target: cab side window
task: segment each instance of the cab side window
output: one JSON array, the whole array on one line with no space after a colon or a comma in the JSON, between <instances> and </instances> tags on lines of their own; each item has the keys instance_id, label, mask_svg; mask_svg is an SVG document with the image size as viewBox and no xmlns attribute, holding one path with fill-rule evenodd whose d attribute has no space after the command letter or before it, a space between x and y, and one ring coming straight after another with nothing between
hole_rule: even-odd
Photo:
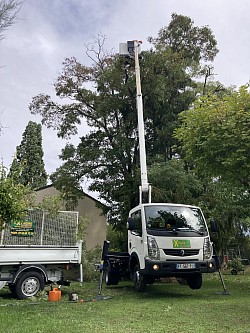
<instances>
[{"instance_id":1,"label":"cab side window","mask_svg":"<svg viewBox=\"0 0 250 333\"><path fill-rule=\"evenodd\" d=\"M135 212L130 216L134 218L135 224L135 230L133 230L133 233L139 235L137 236L141 236L142 234L142 226L141 215L141 211L139 210Z\"/></svg>"}]
</instances>

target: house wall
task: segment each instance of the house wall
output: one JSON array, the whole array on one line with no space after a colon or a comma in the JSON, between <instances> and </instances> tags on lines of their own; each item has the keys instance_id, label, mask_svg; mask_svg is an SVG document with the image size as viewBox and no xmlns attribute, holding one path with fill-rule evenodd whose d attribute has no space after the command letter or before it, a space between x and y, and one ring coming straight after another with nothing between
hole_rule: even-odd
<instances>
[{"instance_id":1,"label":"house wall","mask_svg":"<svg viewBox=\"0 0 250 333\"><path fill-rule=\"evenodd\" d=\"M79 211L79 217L87 217L90 221L87 227L86 232L86 246L88 250L93 248L98 245L102 246L104 241L106 238L106 232L107 226L106 221L106 217L102 215L102 210L96 207L96 200L87 195L83 198L78 200L78 204L74 211ZM59 191L52 186L47 186L36 191L36 199L39 204L45 196L49 196L58 195Z\"/></svg>"}]
</instances>

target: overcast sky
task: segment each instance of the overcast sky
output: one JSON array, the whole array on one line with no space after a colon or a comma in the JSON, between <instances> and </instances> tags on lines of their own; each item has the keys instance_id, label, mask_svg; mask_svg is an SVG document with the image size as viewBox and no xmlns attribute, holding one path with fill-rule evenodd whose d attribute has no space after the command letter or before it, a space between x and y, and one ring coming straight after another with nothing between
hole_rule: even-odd
<instances>
[{"instance_id":1,"label":"overcast sky","mask_svg":"<svg viewBox=\"0 0 250 333\"><path fill-rule=\"evenodd\" d=\"M106 49L112 49L118 52L119 43L134 39L143 40L142 49L147 49L146 40L148 36L156 36L161 27L168 25L173 12L191 17L196 25L201 26L208 25L212 30L217 40L220 51L214 64L216 79L227 85L234 85L239 86L249 82L250 74L250 22L249 18L250 8L249 0L104 0L23 0L23 4L19 14L19 21L6 32L6 37L0 44L0 122L4 128L0 138L0 156L5 166L10 167L16 148L21 142L24 130L30 120L39 122L40 118L30 114L28 107L33 97L40 93L44 93L54 96L53 84L62 68L62 62L64 58L74 56L81 62L86 64L88 60L85 51L85 44L91 42L93 37L101 33L107 36ZM61 163L58 157L65 142L58 138L53 130L43 129L43 145L45 166L47 173L51 174ZM82 123L82 132L87 131L86 126Z\"/></svg>"}]
</instances>

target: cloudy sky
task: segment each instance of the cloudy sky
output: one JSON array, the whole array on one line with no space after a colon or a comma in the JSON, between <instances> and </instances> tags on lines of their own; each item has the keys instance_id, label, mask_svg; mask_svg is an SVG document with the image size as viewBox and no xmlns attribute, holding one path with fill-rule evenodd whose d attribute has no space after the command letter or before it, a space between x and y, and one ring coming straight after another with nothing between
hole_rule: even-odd
<instances>
[{"instance_id":1,"label":"cloudy sky","mask_svg":"<svg viewBox=\"0 0 250 333\"><path fill-rule=\"evenodd\" d=\"M227 85L234 85L239 86L248 82L250 77L250 22L249 18L250 6L249 0L112 0L23 0L23 4L19 14L19 21L6 32L6 38L0 42L0 122L3 127L0 137L0 157L7 168L11 163L17 146L21 143L22 135L29 120L40 122L39 118L30 114L28 107L33 97L42 92L54 96L53 85L62 67L61 63L67 57L74 56L83 63L89 61L85 53L85 45L100 33L107 36L106 49L118 51L119 43L129 40L138 39L144 41L141 47L147 49L146 40L148 36L156 36L160 28L168 24L173 12L191 17L196 25L201 26L208 25L213 31L218 42L219 54L214 64L216 79ZM43 129L43 145L45 166L48 174L52 173L60 164L58 157L65 142L58 138L53 130ZM86 125L82 124L82 132L87 131Z\"/></svg>"}]
</instances>

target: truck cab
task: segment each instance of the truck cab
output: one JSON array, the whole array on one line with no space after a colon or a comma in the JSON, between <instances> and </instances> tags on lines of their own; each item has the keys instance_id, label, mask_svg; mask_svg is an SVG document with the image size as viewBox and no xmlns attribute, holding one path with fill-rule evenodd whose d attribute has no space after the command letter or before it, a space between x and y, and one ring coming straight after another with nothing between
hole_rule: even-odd
<instances>
[{"instance_id":1,"label":"truck cab","mask_svg":"<svg viewBox=\"0 0 250 333\"><path fill-rule=\"evenodd\" d=\"M143 289L147 283L152 283L156 279L164 277L174 277L186 280L188 285L193 289L199 289L202 284L202 274L216 271L216 264L213 258L213 248L204 216L200 208L195 206L165 203L142 203L130 211L127 225L128 229L128 250L130 258L130 271L133 272L133 277L135 284L139 289Z\"/></svg>"}]
</instances>

